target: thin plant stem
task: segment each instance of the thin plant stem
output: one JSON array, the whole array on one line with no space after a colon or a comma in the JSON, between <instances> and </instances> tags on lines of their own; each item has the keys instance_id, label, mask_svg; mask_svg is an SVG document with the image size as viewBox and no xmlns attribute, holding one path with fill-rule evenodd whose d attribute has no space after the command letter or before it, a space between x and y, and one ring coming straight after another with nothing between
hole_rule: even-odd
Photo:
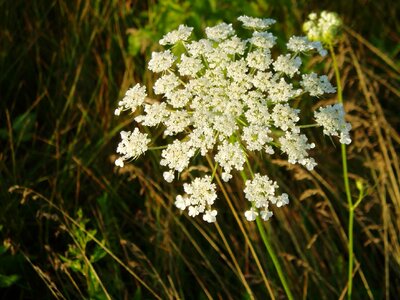
<instances>
[{"instance_id":1,"label":"thin plant stem","mask_svg":"<svg viewBox=\"0 0 400 300\"><path fill-rule=\"evenodd\" d=\"M229 195L220 178L216 172L215 174L215 178L228 204L241 231L252 254L256 264L260 272L269 294L272 300L276 300L272 289L266 277L264 270L252 244L248 235L246 232L244 227L234 207ZM216 169L213 163L211 158L207 155L206 157L209 164L212 169Z\"/></svg>"},{"instance_id":2,"label":"thin plant stem","mask_svg":"<svg viewBox=\"0 0 400 300\"><path fill-rule=\"evenodd\" d=\"M261 216L257 216L256 221L257 227L268 253L271 258L280 280L287 296L289 300L293 300L294 298L290 290L288 283L284 274L278 258L272 246L269 242L266 232L264 228L264 225L260 217ZM249 173L251 174L252 178L254 178L254 174L252 170L251 165L248 159L246 157L246 164L248 168ZM244 171L241 171L242 178L243 178L245 182L247 177Z\"/></svg>"},{"instance_id":3,"label":"thin plant stem","mask_svg":"<svg viewBox=\"0 0 400 300\"><path fill-rule=\"evenodd\" d=\"M341 151L343 172L343 176L346 196L348 204L349 211L348 234L348 253L349 257L348 268L348 299L352 299L353 275L354 260L353 243L353 237L354 215L354 211L355 207L353 204L350 189L349 178L348 173L347 158L346 145L341 143ZM338 101L341 104L343 104L343 96L341 82L340 74L333 46L332 44L329 44L329 49L331 54L336 80L337 87Z\"/></svg>"},{"instance_id":4,"label":"thin plant stem","mask_svg":"<svg viewBox=\"0 0 400 300\"><path fill-rule=\"evenodd\" d=\"M262 221L259 216L257 216L256 221L259 232L266 248L268 253L271 258L279 277L287 296L289 300L293 300L294 298L291 292L288 284L284 274L281 267L278 257L276 255L274 250L267 237L267 235L265 231L263 222Z\"/></svg>"}]
</instances>

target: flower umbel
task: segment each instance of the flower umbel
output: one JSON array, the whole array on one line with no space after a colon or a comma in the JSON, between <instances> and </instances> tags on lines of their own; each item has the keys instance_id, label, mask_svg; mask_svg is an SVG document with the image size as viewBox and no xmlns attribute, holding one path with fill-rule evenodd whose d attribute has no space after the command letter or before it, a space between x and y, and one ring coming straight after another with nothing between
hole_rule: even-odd
<instances>
[{"instance_id":1,"label":"flower umbel","mask_svg":"<svg viewBox=\"0 0 400 300\"><path fill-rule=\"evenodd\" d=\"M326 44L332 44L341 33L342 22L338 15L334 12L322 11L319 15L315 13L311 13L308 17L309 20L303 24L303 29L306 33L308 38L313 41L320 41Z\"/></svg>"},{"instance_id":2,"label":"flower umbel","mask_svg":"<svg viewBox=\"0 0 400 300\"><path fill-rule=\"evenodd\" d=\"M172 182L180 172L187 171L195 178L191 182L183 184L184 194L176 197L175 206L188 212L189 216L202 215L204 222L216 222L217 210L212 207L217 198L216 185L212 182L217 173L227 183L238 171L246 172L245 165L249 166L248 157L251 152L261 153L265 156L283 153L290 163L303 165L311 171L317 163L307 152L316 145L309 142L300 125L300 110L294 106L294 100L305 94L316 98L336 91L325 75L302 73L302 55L316 52L323 56L326 52L320 42L312 41L305 37L291 37L287 44L287 52L276 56L271 54L271 48L275 46L277 37L267 30L276 20L241 16L238 20L242 22L243 27L250 30L245 38L240 38L231 24L222 23L213 27L206 27L206 38L195 41L189 40L193 28L182 25L176 30L165 35L160 41L161 45L183 44L185 51L179 55L169 49L153 53L147 68L160 75L153 87L155 94L161 97L160 101L145 102L145 88L138 85L129 90L119 105L116 114L124 110L138 111L135 121L142 127L159 127L167 144L162 147L160 165L166 168L162 176L168 182ZM271 206L280 207L289 203L288 194L277 195L278 184L267 176L256 173L252 179L246 181L244 192L250 204L243 216L251 222L259 216L267 221L272 215ZM327 107L315 113L316 123L324 127L324 133L339 136L342 143L348 143L350 126L343 121L343 110ZM133 132L121 132L122 141L116 151L122 155L115 163L119 166L126 160L135 158L147 150L150 139L136 128ZM207 155L215 165L211 175L197 176L198 171L191 173L190 165L193 159Z\"/></svg>"}]
</instances>

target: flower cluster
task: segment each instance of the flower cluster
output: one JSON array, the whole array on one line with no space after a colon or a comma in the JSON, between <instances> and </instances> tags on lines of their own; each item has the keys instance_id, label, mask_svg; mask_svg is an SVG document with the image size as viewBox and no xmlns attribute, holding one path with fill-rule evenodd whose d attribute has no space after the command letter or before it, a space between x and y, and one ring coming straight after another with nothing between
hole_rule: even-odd
<instances>
[{"instance_id":1,"label":"flower cluster","mask_svg":"<svg viewBox=\"0 0 400 300\"><path fill-rule=\"evenodd\" d=\"M333 12L322 11L318 17L318 13L313 13L309 14L308 18L309 20L303 24L303 29L306 33L308 38L313 41L320 41L326 44L333 44L340 33L341 32L342 22L338 15Z\"/></svg>"},{"instance_id":2,"label":"flower cluster","mask_svg":"<svg viewBox=\"0 0 400 300\"><path fill-rule=\"evenodd\" d=\"M336 104L320 108L318 111L314 112L314 116L316 121L319 125L323 126L323 133L327 135L334 136L339 136L341 144L350 144L351 140L349 132L352 128L350 123L345 122L344 119L345 113L342 104Z\"/></svg>"},{"instance_id":3,"label":"flower cluster","mask_svg":"<svg viewBox=\"0 0 400 300\"><path fill-rule=\"evenodd\" d=\"M292 36L287 43L287 53L275 56L271 51L278 39L267 29L276 22L271 19L263 19L241 16L239 20L249 32L247 38L239 38L231 24L222 23L213 27L206 27L206 38L190 42L192 28L182 25L176 30L165 35L160 41L161 45L179 45L184 46L153 53L148 65L149 70L161 74L153 86L155 95L160 95L161 101L147 101L144 87L136 85L127 92L116 111L117 116L124 110L137 111L135 121L143 126L160 127L171 142L165 146L161 153L160 165L166 167L163 177L168 182L172 182L179 173L187 169L194 155L208 156L214 164L213 176L198 177L183 185L185 194L177 196L175 204L181 210L188 210L188 214L193 217L201 214L206 222L216 221L217 212L212 206L217 198L216 187L213 181L216 174L220 174L223 181L228 182L236 171L246 172L249 152L257 152L272 155L277 150L287 156L289 163L304 165L310 171L316 166L315 161L307 152L315 146L301 130L299 109L294 108L295 99L304 94L315 97L336 91L325 75L301 73L302 54L313 52L327 55L321 44L302 36ZM251 180L246 181L244 193L251 205L244 215L251 222L258 216L267 221L272 215L270 205L281 207L289 202L288 194L276 195L278 185L265 175L255 174ZM135 158L146 151L151 140L136 127L133 132L121 132L122 139L117 150L122 156L116 160L116 165L123 166L124 161ZM340 135L340 142L349 143L348 132L350 128L337 108L326 107L315 113L317 124L324 126L324 134ZM182 54L178 49L185 49Z\"/></svg>"}]
</instances>

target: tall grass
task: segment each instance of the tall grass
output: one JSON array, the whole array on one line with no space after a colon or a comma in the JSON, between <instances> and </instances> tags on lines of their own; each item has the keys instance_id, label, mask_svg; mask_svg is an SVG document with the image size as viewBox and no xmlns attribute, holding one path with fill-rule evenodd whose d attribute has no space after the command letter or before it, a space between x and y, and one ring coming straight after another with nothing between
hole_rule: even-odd
<instances>
[{"instance_id":1,"label":"tall grass","mask_svg":"<svg viewBox=\"0 0 400 300\"><path fill-rule=\"evenodd\" d=\"M199 29L220 20L231 22L241 14L272 17L279 20L276 32L281 35L301 34L299 28L309 12L327 9L338 12L347 24L342 41L335 49L348 119L353 125L353 143L347 148L350 194L355 201L359 194L357 182L365 188L365 197L354 212L354 238L353 299L395 299L400 291L400 217L399 112L400 85L398 4L391 1L372 3L340 1L324 5L317 1L179 1L175 0L143 1L0 1L0 200L2 207L0 211L0 292L3 299L179 299L281 299L286 295L258 232L256 224L245 222L242 215L234 213L245 209L241 181L233 181L219 193L219 220L216 226L181 215L172 203L180 187L163 182L157 160L157 153L152 153L118 171L113 165L118 132L132 122L127 118L123 123L114 119L113 112L122 93L135 82L143 82L150 86L156 80L145 68L145 62L162 34L185 21ZM276 157L271 161L249 157L253 170L267 171L293 199L288 207L275 212L275 217L263 225L276 253L295 299L343 299L347 294L348 232L348 210L341 166L340 147L336 147L315 128L310 128L307 133L318 146L313 155L320 165L311 173ZM307 66L321 68L334 79L333 61L327 57L323 62L309 59ZM305 104L312 108L322 103L335 103L336 98ZM196 167L206 170L211 168L204 162Z\"/></svg>"}]
</instances>

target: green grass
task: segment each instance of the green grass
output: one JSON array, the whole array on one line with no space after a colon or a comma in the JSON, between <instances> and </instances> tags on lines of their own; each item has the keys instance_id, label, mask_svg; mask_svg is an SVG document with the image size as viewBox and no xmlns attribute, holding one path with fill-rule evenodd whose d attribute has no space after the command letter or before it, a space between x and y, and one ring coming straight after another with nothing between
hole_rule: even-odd
<instances>
[{"instance_id":1,"label":"green grass","mask_svg":"<svg viewBox=\"0 0 400 300\"><path fill-rule=\"evenodd\" d=\"M350 190L354 202L358 196L357 181L364 183L366 196L354 212L354 254L353 299L393 299L400 293L400 196L399 133L400 123L398 103L400 98L399 29L398 13L400 6L392 1L369 2L271 1L179 1L175 0L145 1L0 1L0 242L0 297L6 299L166 299L170 298L203 299L284 299L285 292L254 223L243 222L244 202L241 181L233 181L219 193L219 219L215 226L179 213L173 204L174 196L182 190L178 183L167 184L162 178L156 152L149 153L124 169L116 169L113 164L119 131L132 125L129 117L116 119L113 112L124 91L135 82L141 82L150 87L156 78L146 68L145 62L164 33L184 22L196 27L195 33L198 37L204 27L222 20L232 22L241 14L276 18L278 22L274 29L282 39L300 33L301 25L309 12L326 9L338 12L347 26L341 41L335 48L341 77L345 107L352 125L353 142L347 149ZM336 299L346 297L348 262L348 209L342 172L340 146L322 135L319 129L311 128L306 132L317 146L312 154L320 165L311 173L276 156L272 161L250 158L253 169L270 174L290 196L292 202L265 224L265 231L276 253L295 299ZM321 68L334 81L333 61L328 57L322 62L309 59L306 67ZM337 98L319 100L334 103ZM209 168L207 162L203 162L202 168ZM316 107L317 102L305 105Z\"/></svg>"}]
</instances>

